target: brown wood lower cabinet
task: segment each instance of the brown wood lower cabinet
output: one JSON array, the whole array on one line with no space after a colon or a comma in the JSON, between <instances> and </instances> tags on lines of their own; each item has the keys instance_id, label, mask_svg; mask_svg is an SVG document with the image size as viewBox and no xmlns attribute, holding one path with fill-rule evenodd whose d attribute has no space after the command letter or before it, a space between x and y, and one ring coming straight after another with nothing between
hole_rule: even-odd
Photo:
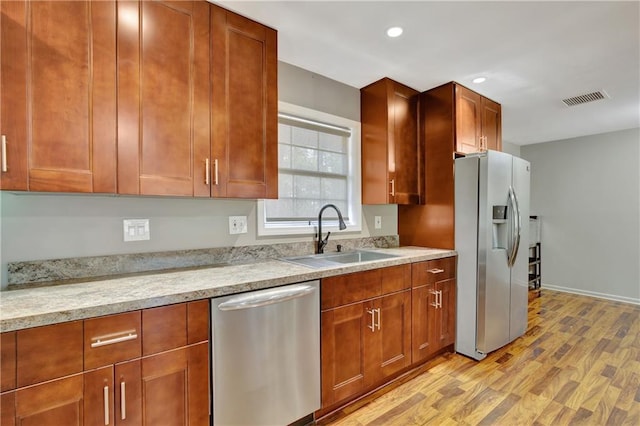
<instances>
[{"instance_id":1,"label":"brown wood lower cabinet","mask_svg":"<svg viewBox=\"0 0 640 426\"><path fill-rule=\"evenodd\" d=\"M345 289L332 285L332 281L341 279L348 292L350 288L357 292L374 296L364 300L323 310L321 314L322 356L322 407L326 408L359 395L367 390L380 384L388 377L411 365L411 292L408 288L410 284L410 265L403 265L398 267L394 267L346 275L323 280L323 291L344 293ZM357 284L366 279L367 288ZM386 287L392 293L381 295ZM325 300L333 299L329 296Z\"/></svg>"},{"instance_id":2,"label":"brown wood lower cabinet","mask_svg":"<svg viewBox=\"0 0 640 426\"><path fill-rule=\"evenodd\" d=\"M412 360L414 364L424 361L437 352L453 344L455 340L455 317L456 297L455 256L434 261L421 262L413 265L412 276Z\"/></svg>"},{"instance_id":3,"label":"brown wood lower cabinet","mask_svg":"<svg viewBox=\"0 0 640 426\"><path fill-rule=\"evenodd\" d=\"M322 280L321 291L322 308L321 315L321 335L322 407L316 414L317 418L324 416L402 375L444 351L452 350L455 336L456 276L456 256L326 278Z\"/></svg>"},{"instance_id":4,"label":"brown wood lower cabinet","mask_svg":"<svg viewBox=\"0 0 640 426\"><path fill-rule=\"evenodd\" d=\"M83 354L85 370L71 375L65 368L58 374L53 364L48 370L43 383L28 384L1 394L0 426L29 425L85 425L89 426L168 425L209 426L209 377L208 300L193 302L42 327L3 334L3 342L8 341L17 333L18 347L14 350L19 356L30 347L28 362L18 362L15 374L18 378L27 376L24 372L43 363L56 349L57 337L80 330L80 335L75 338L79 351L72 352L74 358L79 358L81 371ZM3 372L12 370L4 367L5 362L13 362L11 354L6 349L2 354ZM166 323L173 324L163 329L163 324L152 320L144 324L145 318L154 320L157 315L163 315ZM41 344L36 351L31 346L34 335ZM149 334L150 341L145 346L145 333ZM145 347L145 355L141 357L141 347ZM164 344L159 344L165 334ZM54 337L46 339L47 334Z\"/></svg>"}]
</instances>

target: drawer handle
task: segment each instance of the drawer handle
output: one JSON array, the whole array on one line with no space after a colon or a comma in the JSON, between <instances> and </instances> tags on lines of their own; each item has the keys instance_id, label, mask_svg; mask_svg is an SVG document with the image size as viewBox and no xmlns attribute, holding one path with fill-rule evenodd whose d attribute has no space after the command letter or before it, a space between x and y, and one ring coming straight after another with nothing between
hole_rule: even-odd
<instances>
[{"instance_id":1,"label":"drawer handle","mask_svg":"<svg viewBox=\"0 0 640 426\"><path fill-rule=\"evenodd\" d=\"M426 271L432 274L438 274L444 272L444 269L434 268Z\"/></svg>"},{"instance_id":2,"label":"drawer handle","mask_svg":"<svg viewBox=\"0 0 640 426\"><path fill-rule=\"evenodd\" d=\"M113 335L95 338L91 339L96 341L91 343L91 348L95 348L113 344L137 339L138 336L134 329L130 331L125 331L126 335L119 335L124 333L118 333L119 337L108 338Z\"/></svg>"}]
</instances>

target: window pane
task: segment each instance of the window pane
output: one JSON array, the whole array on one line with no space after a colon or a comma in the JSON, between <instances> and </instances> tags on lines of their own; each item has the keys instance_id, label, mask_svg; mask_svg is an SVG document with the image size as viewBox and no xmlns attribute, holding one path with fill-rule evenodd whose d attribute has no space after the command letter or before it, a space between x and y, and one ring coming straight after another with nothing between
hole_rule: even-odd
<instances>
[{"instance_id":1,"label":"window pane","mask_svg":"<svg viewBox=\"0 0 640 426\"><path fill-rule=\"evenodd\" d=\"M319 177L311 176L295 176L294 181L294 195L296 198L307 199L311 199L320 200L320 183L321 179Z\"/></svg>"},{"instance_id":2,"label":"window pane","mask_svg":"<svg viewBox=\"0 0 640 426\"><path fill-rule=\"evenodd\" d=\"M278 184L279 198L293 198L293 175L290 174L280 173L279 176Z\"/></svg>"},{"instance_id":3,"label":"window pane","mask_svg":"<svg viewBox=\"0 0 640 426\"><path fill-rule=\"evenodd\" d=\"M322 178L321 182L322 192L322 198L326 200L326 199L330 199L347 200L347 179L331 178Z\"/></svg>"},{"instance_id":4,"label":"window pane","mask_svg":"<svg viewBox=\"0 0 640 426\"><path fill-rule=\"evenodd\" d=\"M307 199L295 199L294 202L294 208L297 217L306 218L316 218L322 205L320 201L316 199L311 200Z\"/></svg>"},{"instance_id":5,"label":"window pane","mask_svg":"<svg viewBox=\"0 0 640 426\"><path fill-rule=\"evenodd\" d=\"M318 163L317 159L318 151L313 149L293 147L293 169L312 171L318 171Z\"/></svg>"},{"instance_id":6,"label":"window pane","mask_svg":"<svg viewBox=\"0 0 640 426\"><path fill-rule=\"evenodd\" d=\"M346 155L342 154L327 152L320 152L320 165L321 171L328 173L343 174L347 174L346 159Z\"/></svg>"},{"instance_id":7,"label":"window pane","mask_svg":"<svg viewBox=\"0 0 640 426\"><path fill-rule=\"evenodd\" d=\"M280 143L278 146L278 155L279 159L278 162L279 168L291 168L292 166L291 149L290 145Z\"/></svg>"},{"instance_id":8,"label":"window pane","mask_svg":"<svg viewBox=\"0 0 640 426\"><path fill-rule=\"evenodd\" d=\"M292 126L280 123L279 122L278 129L278 142L288 144L292 143L291 142L291 132Z\"/></svg>"},{"instance_id":9,"label":"window pane","mask_svg":"<svg viewBox=\"0 0 640 426\"><path fill-rule=\"evenodd\" d=\"M292 127L292 138L293 144L303 146L314 148L318 148L318 133L319 132L298 127Z\"/></svg>"},{"instance_id":10,"label":"window pane","mask_svg":"<svg viewBox=\"0 0 640 426\"><path fill-rule=\"evenodd\" d=\"M270 218L276 218L291 217L292 213L294 210L294 200L290 199L284 199L274 200L268 199L270 200L264 200L267 220Z\"/></svg>"}]
</instances>

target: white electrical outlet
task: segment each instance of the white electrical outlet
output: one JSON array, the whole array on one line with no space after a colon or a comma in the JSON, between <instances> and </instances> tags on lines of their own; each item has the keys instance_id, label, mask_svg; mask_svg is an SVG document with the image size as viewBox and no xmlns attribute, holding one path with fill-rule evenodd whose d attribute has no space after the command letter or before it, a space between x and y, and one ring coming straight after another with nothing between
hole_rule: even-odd
<instances>
[{"instance_id":1,"label":"white electrical outlet","mask_svg":"<svg viewBox=\"0 0 640 426\"><path fill-rule=\"evenodd\" d=\"M381 229L382 227L382 223L381 216L374 216L374 228L377 229Z\"/></svg>"},{"instance_id":2,"label":"white electrical outlet","mask_svg":"<svg viewBox=\"0 0 640 426\"><path fill-rule=\"evenodd\" d=\"M229 234L240 234L248 232L247 227L247 216L229 216Z\"/></svg>"},{"instance_id":3,"label":"white electrical outlet","mask_svg":"<svg viewBox=\"0 0 640 426\"><path fill-rule=\"evenodd\" d=\"M124 241L135 241L150 240L150 232L149 219L124 219L123 221Z\"/></svg>"}]
</instances>

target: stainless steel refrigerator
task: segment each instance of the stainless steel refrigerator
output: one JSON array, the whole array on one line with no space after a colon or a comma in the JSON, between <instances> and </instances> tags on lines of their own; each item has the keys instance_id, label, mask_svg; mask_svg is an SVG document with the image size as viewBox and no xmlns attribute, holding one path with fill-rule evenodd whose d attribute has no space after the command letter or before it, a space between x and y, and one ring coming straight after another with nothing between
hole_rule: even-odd
<instances>
[{"instance_id":1,"label":"stainless steel refrigerator","mask_svg":"<svg viewBox=\"0 0 640 426\"><path fill-rule=\"evenodd\" d=\"M478 360L485 358L487 354L513 341L526 332L527 322L528 288L528 261L530 177L530 167L529 162L503 152L488 151L483 153L455 159L455 248L458 253L456 340L454 348L457 352Z\"/></svg>"}]
</instances>

